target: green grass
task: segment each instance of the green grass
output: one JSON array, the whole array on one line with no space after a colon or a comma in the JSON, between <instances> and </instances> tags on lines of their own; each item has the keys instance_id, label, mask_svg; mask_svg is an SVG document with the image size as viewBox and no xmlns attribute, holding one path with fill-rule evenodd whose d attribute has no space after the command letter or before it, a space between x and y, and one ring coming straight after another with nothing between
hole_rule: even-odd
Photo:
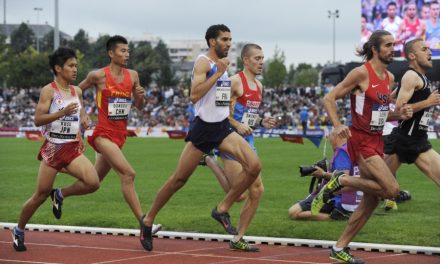
<instances>
[{"instance_id":1,"label":"green grass","mask_svg":"<svg viewBox=\"0 0 440 264\"><path fill-rule=\"evenodd\" d=\"M263 180L265 187L265 192L256 216L247 233L249 235L315 239L336 240L345 226L347 222L335 222L290 221L287 216L287 209L295 202L306 197L310 178L299 178L298 166L310 164L322 158L322 149L316 149L309 141L302 145L285 143L278 139L257 139L256 143L263 165ZM398 178L402 188L410 190L413 198L410 202L399 204L398 211L382 215L374 215L354 240L360 242L418 245L440 247L440 230L438 226L440 215L440 193L438 187L413 166L403 166L398 173ZM86 196L68 198L63 207L63 218L56 221L52 215L49 201L43 204L31 220L30 223L128 228L138 228L138 224L122 197L119 180L116 174L111 171L97 192ZM223 193L212 173L205 167L199 167L186 185L169 201L156 218L156 222L162 224L165 230L224 233L220 226L210 218L211 209L223 198ZM35 189L35 183L39 162L35 159L42 142L23 139L10 139L0 138L0 180L1 184L0 199L0 222L16 222L24 201L29 198ZM157 191L174 170L184 142L179 140L134 138L129 138L124 148L125 155L137 172L136 186L144 211L148 209ZM73 178L67 175L61 174L56 179L55 186L62 186L72 182ZM237 221L241 204L236 204L230 212L235 224ZM87 147L86 155L93 161L94 157L91 147ZM440 140L431 141L435 149L440 150Z\"/></svg>"}]
</instances>

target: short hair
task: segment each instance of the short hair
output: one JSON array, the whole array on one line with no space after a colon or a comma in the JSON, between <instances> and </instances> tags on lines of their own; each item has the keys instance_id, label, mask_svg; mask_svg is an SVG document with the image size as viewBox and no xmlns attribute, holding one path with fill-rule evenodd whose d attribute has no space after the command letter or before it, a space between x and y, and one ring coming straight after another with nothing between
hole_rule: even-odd
<instances>
[{"instance_id":1,"label":"short hair","mask_svg":"<svg viewBox=\"0 0 440 264\"><path fill-rule=\"evenodd\" d=\"M117 44L128 44L128 41L122 36L118 35L114 35L107 40L106 47L107 52L116 48Z\"/></svg>"},{"instance_id":2,"label":"short hair","mask_svg":"<svg viewBox=\"0 0 440 264\"><path fill-rule=\"evenodd\" d=\"M396 2L392 2L394 1L390 2L387 4L387 10L390 6L394 6L397 7L397 6Z\"/></svg>"},{"instance_id":3,"label":"short hair","mask_svg":"<svg viewBox=\"0 0 440 264\"><path fill-rule=\"evenodd\" d=\"M241 58L243 61L244 57L248 57L251 49L255 49L262 50L261 46L258 45L253 43L248 43L250 44L245 44L242 49L241 52Z\"/></svg>"},{"instance_id":4,"label":"short hair","mask_svg":"<svg viewBox=\"0 0 440 264\"><path fill-rule=\"evenodd\" d=\"M372 33L372 34L367 42L363 44L362 48L358 49L357 50L356 52L358 56L365 57L363 58L370 61L373 57L373 48L376 48L377 51L379 51L383 36L392 35L390 32L383 30L377 30Z\"/></svg>"},{"instance_id":5,"label":"short hair","mask_svg":"<svg viewBox=\"0 0 440 264\"><path fill-rule=\"evenodd\" d=\"M217 38L221 31L222 32L230 32L230 30L226 25L222 24L215 24L217 25L213 25L208 28L205 35L205 39L207 43L208 47L210 47L209 40L213 38L213 39Z\"/></svg>"},{"instance_id":6,"label":"short hair","mask_svg":"<svg viewBox=\"0 0 440 264\"><path fill-rule=\"evenodd\" d=\"M57 66L63 67L67 60L71 58L77 58L75 51L73 49L65 47L59 47L58 49L54 51L50 56L49 54L49 64L54 74L57 75L57 73L55 69L55 66L59 65Z\"/></svg>"},{"instance_id":7,"label":"short hair","mask_svg":"<svg viewBox=\"0 0 440 264\"><path fill-rule=\"evenodd\" d=\"M409 53L415 52L414 51L414 44L421 41L422 43L423 41L423 39L421 38L416 38L414 39L409 41L405 43L404 48L405 57L408 61L409 60L409 56L408 58Z\"/></svg>"},{"instance_id":8,"label":"short hair","mask_svg":"<svg viewBox=\"0 0 440 264\"><path fill-rule=\"evenodd\" d=\"M430 5L437 4L438 6L439 2L437 1L431 1L429 4L430 8L432 6Z\"/></svg>"}]
</instances>

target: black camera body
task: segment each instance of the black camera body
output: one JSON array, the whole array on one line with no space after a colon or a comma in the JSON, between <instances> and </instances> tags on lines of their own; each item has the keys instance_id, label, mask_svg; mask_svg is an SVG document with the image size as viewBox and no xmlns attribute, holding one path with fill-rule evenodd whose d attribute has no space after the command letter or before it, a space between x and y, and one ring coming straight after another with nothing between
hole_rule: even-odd
<instances>
[{"instance_id":1,"label":"black camera body","mask_svg":"<svg viewBox=\"0 0 440 264\"><path fill-rule=\"evenodd\" d=\"M319 167L325 171L327 171L327 159L325 158L317 162L313 165L312 166L306 165L299 166L300 176L303 177L309 175L315 171L316 171L316 168L313 166L315 166Z\"/></svg>"}]
</instances>

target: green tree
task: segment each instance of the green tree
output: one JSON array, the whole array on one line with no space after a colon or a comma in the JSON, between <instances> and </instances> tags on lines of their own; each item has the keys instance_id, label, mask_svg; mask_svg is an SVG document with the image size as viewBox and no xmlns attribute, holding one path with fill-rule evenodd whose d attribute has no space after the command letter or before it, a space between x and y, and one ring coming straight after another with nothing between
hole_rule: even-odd
<instances>
[{"instance_id":1,"label":"green tree","mask_svg":"<svg viewBox=\"0 0 440 264\"><path fill-rule=\"evenodd\" d=\"M312 84L316 84L318 83L318 79L319 73L317 69L313 68L307 68L309 69L304 69L298 70L296 74L295 75L294 81L294 85L299 86L308 86Z\"/></svg>"},{"instance_id":2,"label":"green tree","mask_svg":"<svg viewBox=\"0 0 440 264\"><path fill-rule=\"evenodd\" d=\"M78 50L82 53L87 56L91 54L90 51L90 44L88 38L88 34L82 29L80 29L70 42L69 41L68 46L76 50Z\"/></svg>"},{"instance_id":3,"label":"green tree","mask_svg":"<svg viewBox=\"0 0 440 264\"><path fill-rule=\"evenodd\" d=\"M9 70L9 66L12 60L11 59L12 56L11 51L11 47L6 42L6 36L1 34L0 35L0 82L5 89L7 83Z\"/></svg>"},{"instance_id":4,"label":"green tree","mask_svg":"<svg viewBox=\"0 0 440 264\"><path fill-rule=\"evenodd\" d=\"M294 84L294 78L296 70L295 69L294 64L290 64L289 67L289 69L287 75L287 84L292 85Z\"/></svg>"},{"instance_id":5,"label":"green tree","mask_svg":"<svg viewBox=\"0 0 440 264\"><path fill-rule=\"evenodd\" d=\"M266 71L263 72L263 78L264 78L263 82L266 87L270 87L275 88L281 87L281 86L285 80L287 73L287 72L285 65L284 66L285 58L284 52L281 51L277 48L275 48L274 56L271 60L270 58Z\"/></svg>"},{"instance_id":6,"label":"green tree","mask_svg":"<svg viewBox=\"0 0 440 264\"><path fill-rule=\"evenodd\" d=\"M30 46L34 45L35 41L35 35L33 31L24 23L22 23L16 30L12 32L11 37L11 45L17 54L22 52L26 50Z\"/></svg>"},{"instance_id":7,"label":"green tree","mask_svg":"<svg viewBox=\"0 0 440 264\"><path fill-rule=\"evenodd\" d=\"M240 56L238 56L236 62L237 68L237 72L243 71L244 67L243 62Z\"/></svg>"},{"instance_id":8,"label":"green tree","mask_svg":"<svg viewBox=\"0 0 440 264\"><path fill-rule=\"evenodd\" d=\"M54 51L54 30L51 30L41 38L39 42L40 44L40 51L50 53ZM68 46L68 40L60 36L60 46Z\"/></svg>"},{"instance_id":9,"label":"green tree","mask_svg":"<svg viewBox=\"0 0 440 264\"><path fill-rule=\"evenodd\" d=\"M176 85L178 81L175 77L175 75L171 68L171 60L169 56L168 49L165 43L161 39L154 49L154 54L158 64L159 64L159 68L155 75L154 80L160 88L168 87Z\"/></svg>"},{"instance_id":10,"label":"green tree","mask_svg":"<svg viewBox=\"0 0 440 264\"><path fill-rule=\"evenodd\" d=\"M11 86L23 88L40 87L48 83L53 80L53 74L48 64L48 53L44 52L38 53L34 48L30 47L28 49L14 57L14 63L9 64L9 73L8 84Z\"/></svg>"},{"instance_id":11,"label":"green tree","mask_svg":"<svg viewBox=\"0 0 440 264\"><path fill-rule=\"evenodd\" d=\"M133 69L134 69L138 72L141 85L148 86L153 80L153 75L160 69L160 65L157 58L156 54L152 47L150 43L144 41L138 43L136 47L131 53Z\"/></svg>"},{"instance_id":12,"label":"green tree","mask_svg":"<svg viewBox=\"0 0 440 264\"><path fill-rule=\"evenodd\" d=\"M109 35L103 35L98 38L96 42L90 44L90 52L91 56L87 56L86 59L89 65L93 68L100 68L104 67L110 63L110 60L107 54L106 48L106 44L108 40L110 37Z\"/></svg>"}]
</instances>

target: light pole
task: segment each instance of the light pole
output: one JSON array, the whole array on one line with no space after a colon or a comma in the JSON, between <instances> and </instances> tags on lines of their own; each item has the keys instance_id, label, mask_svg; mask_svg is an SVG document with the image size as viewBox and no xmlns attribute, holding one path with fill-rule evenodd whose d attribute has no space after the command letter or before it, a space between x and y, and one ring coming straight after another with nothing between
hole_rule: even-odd
<instances>
[{"instance_id":1,"label":"light pole","mask_svg":"<svg viewBox=\"0 0 440 264\"><path fill-rule=\"evenodd\" d=\"M337 9L333 12L329 10L328 11L328 18L332 18L333 16L333 63L335 63L335 33L336 29L335 28L335 24L336 18L339 18L339 10Z\"/></svg>"},{"instance_id":2,"label":"light pole","mask_svg":"<svg viewBox=\"0 0 440 264\"><path fill-rule=\"evenodd\" d=\"M39 42L39 12L43 10L43 8L39 7L34 7L34 11L38 12L37 13L36 34L37 49L38 53L40 51Z\"/></svg>"},{"instance_id":3,"label":"light pole","mask_svg":"<svg viewBox=\"0 0 440 264\"><path fill-rule=\"evenodd\" d=\"M55 0L55 20L54 37L54 50L56 50L59 46L60 42L59 25L59 11L58 9L59 5L58 0Z\"/></svg>"}]
</instances>

